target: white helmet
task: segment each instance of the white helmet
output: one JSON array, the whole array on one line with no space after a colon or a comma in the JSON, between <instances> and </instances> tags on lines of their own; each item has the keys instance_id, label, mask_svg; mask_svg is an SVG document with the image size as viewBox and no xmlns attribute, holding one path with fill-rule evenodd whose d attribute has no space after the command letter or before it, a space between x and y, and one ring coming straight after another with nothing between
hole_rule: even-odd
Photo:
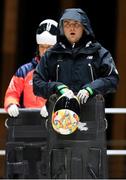
<instances>
[{"instance_id":1,"label":"white helmet","mask_svg":"<svg viewBox=\"0 0 126 180\"><path fill-rule=\"evenodd\" d=\"M47 19L45 20L40 23L36 33L36 40L37 44L43 44L54 45L56 43L56 39L57 29L58 23L55 21L51 19Z\"/></svg>"}]
</instances>

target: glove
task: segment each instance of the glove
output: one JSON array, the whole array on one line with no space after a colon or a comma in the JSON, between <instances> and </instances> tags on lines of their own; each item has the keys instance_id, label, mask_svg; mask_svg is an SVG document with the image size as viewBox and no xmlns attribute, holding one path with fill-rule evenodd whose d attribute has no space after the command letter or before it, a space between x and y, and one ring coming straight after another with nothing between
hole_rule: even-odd
<instances>
[{"instance_id":1,"label":"glove","mask_svg":"<svg viewBox=\"0 0 126 180\"><path fill-rule=\"evenodd\" d=\"M87 124L85 123L79 122L78 125L78 129L81 131L87 131L88 129Z\"/></svg>"},{"instance_id":2,"label":"glove","mask_svg":"<svg viewBox=\"0 0 126 180\"><path fill-rule=\"evenodd\" d=\"M93 91L90 87L86 87L86 89L83 89L78 92L77 97L79 100L81 104L82 104L86 103L90 95L91 96L95 93Z\"/></svg>"},{"instance_id":3,"label":"glove","mask_svg":"<svg viewBox=\"0 0 126 180\"><path fill-rule=\"evenodd\" d=\"M90 94L89 93L86 89L83 89L79 91L77 95L77 97L79 100L81 104L82 104L86 103L88 99Z\"/></svg>"},{"instance_id":4,"label":"glove","mask_svg":"<svg viewBox=\"0 0 126 180\"><path fill-rule=\"evenodd\" d=\"M73 91L69 89L66 85L62 84L61 86L60 84L57 88L59 94L65 96L69 98L72 98L74 95Z\"/></svg>"},{"instance_id":5,"label":"glove","mask_svg":"<svg viewBox=\"0 0 126 180\"><path fill-rule=\"evenodd\" d=\"M73 98L74 94L73 91L68 89L68 90L62 95L67 97L70 98L68 99Z\"/></svg>"},{"instance_id":6,"label":"glove","mask_svg":"<svg viewBox=\"0 0 126 180\"><path fill-rule=\"evenodd\" d=\"M65 96L69 98L72 98L74 95L73 91L69 89L66 85L62 84L61 86L60 84L57 88L59 94Z\"/></svg>"},{"instance_id":7,"label":"glove","mask_svg":"<svg viewBox=\"0 0 126 180\"><path fill-rule=\"evenodd\" d=\"M62 95L68 91L69 89L66 85L62 84L63 85L60 85L56 87L58 94Z\"/></svg>"},{"instance_id":8,"label":"glove","mask_svg":"<svg viewBox=\"0 0 126 180\"><path fill-rule=\"evenodd\" d=\"M9 106L7 110L8 114L12 117L17 117L19 114L19 109L17 105L15 104L13 104Z\"/></svg>"},{"instance_id":9,"label":"glove","mask_svg":"<svg viewBox=\"0 0 126 180\"><path fill-rule=\"evenodd\" d=\"M48 112L46 106L43 106L40 111L40 114L41 116L46 118L48 116Z\"/></svg>"}]
</instances>

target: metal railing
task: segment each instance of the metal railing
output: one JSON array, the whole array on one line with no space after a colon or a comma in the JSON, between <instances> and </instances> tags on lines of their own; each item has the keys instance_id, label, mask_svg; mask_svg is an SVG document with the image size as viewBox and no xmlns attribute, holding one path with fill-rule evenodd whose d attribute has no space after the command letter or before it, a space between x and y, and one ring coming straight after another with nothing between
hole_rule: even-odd
<instances>
[{"instance_id":1,"label":"metal railing","mask_svg":"<svg viewBox=\"0 0 126 180\"><path fill-rule=\"evenodd\" d=\"M126 114L126 108L105 108L105 114ZM110 156L115 155L113 156L117 155L115 156L120 155L126 155L126 150L109 150L108 148L107 153L107 155ZM41 108L32 109L34 108L22 108L18 110L21 111L25 111L29 112L34 111L38 111L39 113L40 109ZM7 114L7 112L2 108L0 108L0 114ZM5 150L0 150L0 156L4 156L5 154Z\"/></svg>"},{"instance_id":2,"label":"metal railing","mask_svg":"<svg viewBox=\"0 0 126 180\"><path fill-rule=\"evenodd\" d=\"M108 114L126 114L126 108L105 108L105 113ZM34 111L40 111L40 108L34 108L36 109L30 108L21 108L20 111L29 111L27 112ZM6 114L7 112L3 109L5 108L0 108L0 114Z\"/></svg>"}]
</instances>

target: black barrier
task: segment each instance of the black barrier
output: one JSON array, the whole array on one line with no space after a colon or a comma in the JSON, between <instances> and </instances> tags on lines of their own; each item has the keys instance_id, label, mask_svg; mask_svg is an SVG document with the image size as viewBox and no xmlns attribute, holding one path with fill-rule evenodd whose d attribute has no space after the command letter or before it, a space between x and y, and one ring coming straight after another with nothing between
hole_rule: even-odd
<instances>
[{"instance_id":1,"label":"black barrier","mask_svg":"<svg viewBox=\"0 0 126 180\"><path fill-rule=\"evenodd\" d=\"M106 130L104 106L104 99L100 94L88 100L86 104L81 106L81 123L87 123L88 130L86 131L80 128L72 134L68 135L61 135L55 132L52 127L51 122L51 115L53 106L56 99L56 95L51 97L48 104L49 118L47 119L41 117L38 111L33 111L29 112L25 111L21 111L19 116L17 118L13 118L9 117L7 122L8 128L8 139L6 145L6 178L13 178L20 179L18 178L55 179L103 179L108 178L107 167L106 139Z\"/></svg>"}]
</instances>

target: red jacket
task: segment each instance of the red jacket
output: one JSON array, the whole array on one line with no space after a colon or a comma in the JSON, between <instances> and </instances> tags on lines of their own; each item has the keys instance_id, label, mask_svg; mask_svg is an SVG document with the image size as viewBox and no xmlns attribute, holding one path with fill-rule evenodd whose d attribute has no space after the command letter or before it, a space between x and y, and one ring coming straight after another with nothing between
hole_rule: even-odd
<instances>
[{"instance_id":1,"label":"red jacket","mask_svg":"<svg viewBox=\"0 0 126 180\"><path fill-rule=\"evenodd\" d=\"M4 105L5 110L7 110L7 109L10 104L16 104L21 107L20 102L21 97L23 94L23 103L22 107L29 108L41 108L46 103L46 99L34 95L33 90L32 81L34 69L36 68L37 63L37 59L35 58L33 58L31 62L28 63L21 66L17 71L15 75L14 74L7 89L5 94Z\"/></svg>"}]
</instances>

